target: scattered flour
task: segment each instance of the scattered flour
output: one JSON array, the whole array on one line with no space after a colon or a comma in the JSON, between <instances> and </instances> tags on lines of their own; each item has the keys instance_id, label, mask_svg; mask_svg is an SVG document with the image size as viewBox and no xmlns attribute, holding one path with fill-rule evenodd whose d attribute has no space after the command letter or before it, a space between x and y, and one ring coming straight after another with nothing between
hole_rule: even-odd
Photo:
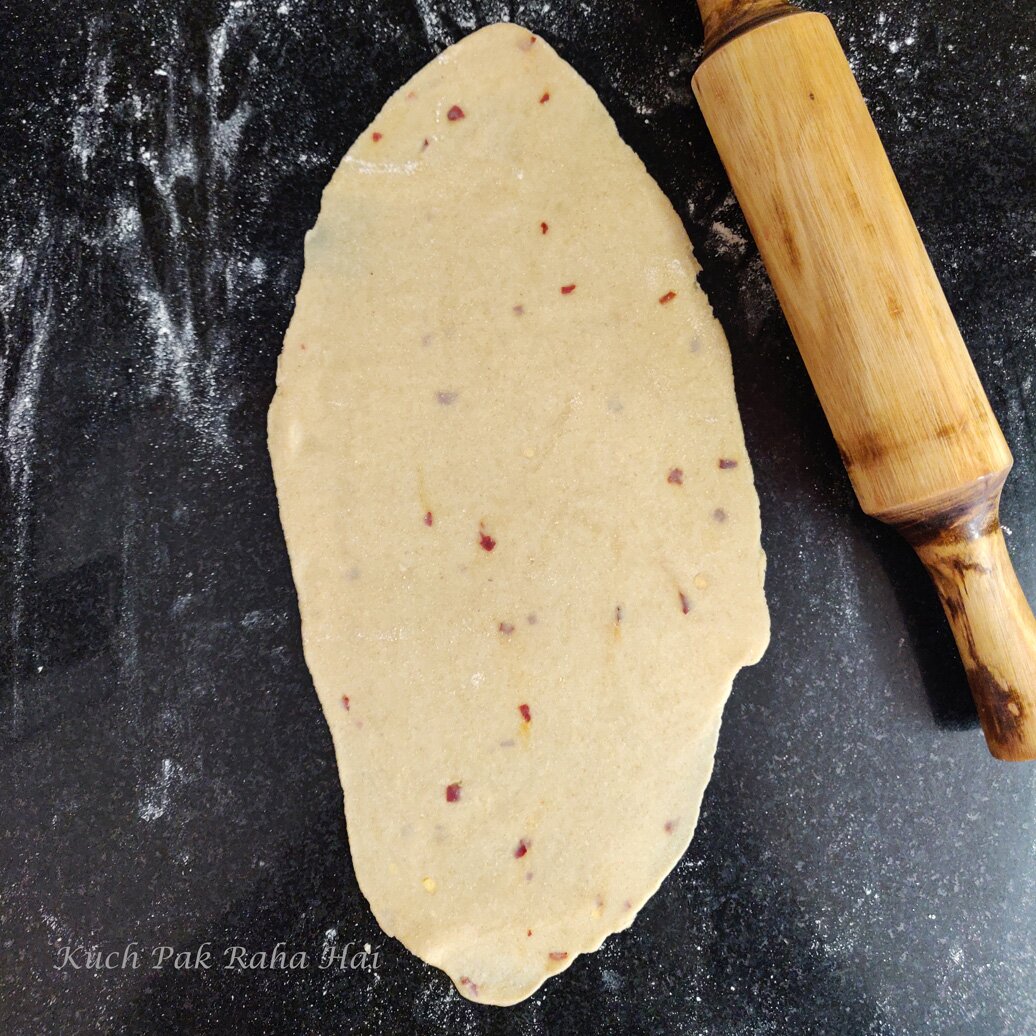
<instances>
[{"instance_id":1,"label":"scattered flour","mask_svg":"<svg viewBox=\"0 0 1036 1036\"><path fill-rule=\"evenodd\" d=\"M718 242L719 251L739 256L743 254L748 245L747 239L739 233L718 221L714 221L711 228L713 236Z\"/></svg>"},{"instance_id":2,"label":"scattered flour","mask_svg":"<svg viewBox=\"0 0 1036 1036\"><path fill-rule=\"evenodd\" d=\"M141 819L152 822L165 816L170 808L174 788L184 777L184 769L174 760L166 757L162 762L160 771L155 780L143 788L138 804L138 814Z\"/></svg>"},{"instance_id":3,"label":"scattered flour","mask_svg":"<svg viewBox=\"0 0 1036 1036\"><path fill-rule=\"evenodd\" d=\"M454 41L452 36L447 31L442 17L436 9L435 0L414 0L414 8L420 17L423 30L429 44L438 51L444 49Z\"/></svg>"},{"instance_id":4,"label":"scattered flour","mask_svg":"<svg viewBox=\"0 0 1036 1036\"><path fill-rule=\"evenodd\" d=\"M83 99L72 120L72 149L78 163L82 177L86 178L103 131L103 124L108 112L107 91L111 76L110 55L98 47L98 21L94 18L88 26L89 47L83 86L84 90Z\"/></svg>"},{"instance_id":5,"label":"scattered flour","mask_svg":"<svg viewBox=\"0 0 1036 1036\"><path fill-rule=\"evenodd\" d=\"M23 655L26 587L31 575L31 538L34 515L34 470L39 401L44 368L54 323L54 287L36 276L38 262L44 261L52 242L50 222L43 214L26 242L5 242L5 262L0 272L0 310L6 328L18 327L24 337L14 334L8 335L0 359L0 386L13 386L0 412L0 446L6 471L12 510L8 517L11 554L8 569L11 582L8 630L12 653L11 690L9 728L13 736L19 733L22 719L24 687L20 672L27 660Z\"/></svg>"},{"instance_id":6,"label":"scattered flour","mask_svg":"<svg viewBox=\"0 0 1036 1036\"><path fill-rule=\"evenodd\" d=\"M236 174L243 138L254 109L245 99L224 113L224 62L256 13L252 2L233 0L220 24L209 34L203 68L197 67L174 18L167 42L171 57L160 70L163 87L136 84L110 140L100 140L96 132L76 151L84 172L102 147L130 146L146 175L165 222L164 229L145 219L142 195L127 193L113 200L109 231L141 319L141 334L150 345L151 361L140 373L152 398L172 398L180 418L215 455L229 450L226 425L233 396L220 381L230 361L230 341L226 323L228 307L234 302L242 260L225 248L227 195ZM95 57L87 75L90 98L77 117L85 126L95 98L103 93L119 55L104 51L95 33L91 45ZM155 234L165 235L163 247L171 261L159 268L152 259ZM255 287L266 273L261 260L249 266L248 286ZM207 125L199 126L190 112L207 113ZM133 131L132 123L143 123L151 132Z\"/></svg>"}]
</instances>

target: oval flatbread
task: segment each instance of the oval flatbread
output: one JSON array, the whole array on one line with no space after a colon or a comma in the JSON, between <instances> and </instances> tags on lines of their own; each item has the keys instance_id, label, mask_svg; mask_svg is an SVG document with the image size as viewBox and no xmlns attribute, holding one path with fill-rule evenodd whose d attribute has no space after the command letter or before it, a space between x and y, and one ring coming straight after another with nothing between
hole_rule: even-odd
<instances>
[{"instance_id":1,"label":"oval flatbread","mask_svg":"<svg viewBox=\"0 0 1036 1036\"><path fill-rule=\"evenodd\" d=\"M268 428L280 509L300 604L306 659L334 738L356 876L381 927L426 961L447 972L465 996L488 1004L513 1004L630 922L687 848L711 771L723 707L738 669L759 659L769 638L758 506L735 400L728 347L696 278L698 271L683 225L588 86L543 40L514 25L496 25L452 46L398 91L346 155L325 192L319 219L306 240L304 276L281 359Z\"/></svg>"}]
</instances>

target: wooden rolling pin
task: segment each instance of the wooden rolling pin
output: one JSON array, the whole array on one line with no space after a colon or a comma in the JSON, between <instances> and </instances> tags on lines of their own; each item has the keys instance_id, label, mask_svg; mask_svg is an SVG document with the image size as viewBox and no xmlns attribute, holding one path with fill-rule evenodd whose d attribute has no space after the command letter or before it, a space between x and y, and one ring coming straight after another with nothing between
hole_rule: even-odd
<instances>
[{"instance_id":1,"label":"wooden rolling pin","mask_svg":"<svg viewBox=\"0 0 1036 1036\"><path fill-rule=\"evenodd\" d=\"M999 498L1012 458L833 28L826 17L801 11L782 0L697 0L705 27L706 56L694 77L695 93L820 399L863 510L898 529L913 546L934 581L961 653L990 751L1003 760L1036 760L1036 623L1013 569L998 520Z\"/></svg>"}]
</instances>

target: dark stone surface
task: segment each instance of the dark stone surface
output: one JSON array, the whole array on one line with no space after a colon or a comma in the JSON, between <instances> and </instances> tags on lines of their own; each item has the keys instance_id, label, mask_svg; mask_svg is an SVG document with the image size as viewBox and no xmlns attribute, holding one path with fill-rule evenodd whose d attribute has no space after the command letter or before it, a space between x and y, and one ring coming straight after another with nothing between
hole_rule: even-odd
<instances>
[{"instance_id":1,"label":"dark stone surface","mask_svg":"<svg viewBox=\"0 0 1036 1036\"><path fill-rule=\"evenodd\" d=\"M690 3L266 0L8 3L0 38L0 120L3 505L0 688L0 1029L5 1033L411 1033L1034 1034L1036 1024L1036 767L1000 765L987 757L947 627L908 547L860 513L688 88L701 37ZM302 241L335 163L392 90L450 40L506 16L546 36L591 83L686 220L734 354L737 386L762 501L774 641L763 663L738 678L698 833L686 857L636 923L522 1005L505 1011L472 1006L377 928L351 875L332 749L301 655L298 618L264 445L265 411L302 261ZM1022 583L1036 597L1036 303L1036 7L1026 0L975 8L961 0L823 0L847 48L1018 462L1002 506ZM130 941L189 950L211 941L217 967L197 970L56 971L61 945L120 949ZM309 951L352 941L381 949L377 971L220 971L226 946Z\"/></svg>"}]
</instances>

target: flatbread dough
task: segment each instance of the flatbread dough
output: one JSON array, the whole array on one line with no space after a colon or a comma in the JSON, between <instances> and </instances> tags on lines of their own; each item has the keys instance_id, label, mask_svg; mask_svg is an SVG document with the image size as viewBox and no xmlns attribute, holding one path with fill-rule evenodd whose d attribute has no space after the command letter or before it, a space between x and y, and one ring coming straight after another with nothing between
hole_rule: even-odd
<instances>
[{"instance_id":1,"label":"flatbread dough","mask_svg":"<svg viewBox=\"0 0 1036 1036\"><path fill-rule=\"evenodd\" d=\"M738 668L759 660L768 639L758 505L735 402L728 347L696 278L698 269L681 222L585 82L541 39L512 24L487 27L447 50L399 90L349 151L324 193L319 220L306 238L305 273L280 361L268 432L280 507L301 609L306 658L334 739L357 878L382 929L451 977L465 997L489 1004L513 1004L631 921L689 845L712 766L723 706Z\"/></svg>"}]
</instances>

